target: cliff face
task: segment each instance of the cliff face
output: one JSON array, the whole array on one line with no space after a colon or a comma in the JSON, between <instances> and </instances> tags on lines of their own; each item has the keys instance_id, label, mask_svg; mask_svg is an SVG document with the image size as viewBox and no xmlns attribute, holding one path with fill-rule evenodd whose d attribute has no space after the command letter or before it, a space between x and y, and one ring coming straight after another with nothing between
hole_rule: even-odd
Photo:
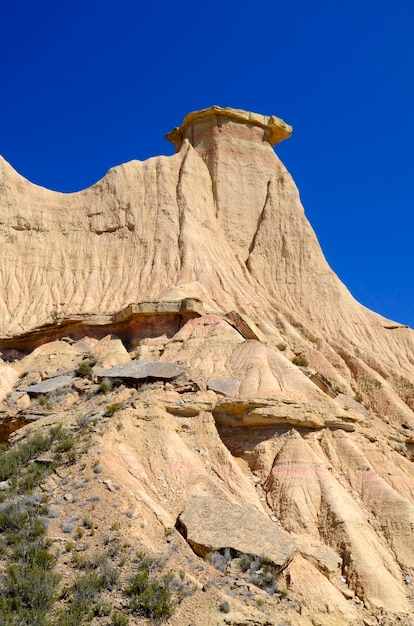
<instances>
[{"instance_id":1,"label":"cliff face","mask_svg":"<svg viewBox=\"0 0 414 626\"><path fill-rule=\"evenodd\" d=\"M135 476L134 488L147 494L150 487L167 526L183 526L201 556L214 549L205 514L198 517L196 511L216 509L230 529L235 522L228 503L279 521L279 534L262 545L280 544L279 558L288 571L291 589L320 616L320 623L361 623L362 616L386 610L388 616L412 614L410 591L404 581L414 568L414 474L411 458L414 435L414 332L371 312L356 302L327 264L314 233L305 216L295 184L271 146L290 135L291 128L278 119L217 107L188 115L182 126L168 135L178 150L174 156L131 162L115 168L91 188L75 194L60 194L35 186L18 175L6 162L0 161L0 340L3 396L18 384L18 377L35 371L39 380L71 367L85 355L85 336L101 368L110 363L100 347L108 334L122 339L122 357L114 357L110 364L139 359L176 363L185 370L187 381L135 394L139 436L135 429L132 407L124 417L130 437L120 445L112 430L106 440L109 473L122 475L133 458L145 468L145 481ZM155 475L160 474L183 491L164 505ZM77 342L69 367L63 357L62 336ZM241 536L236 547L216 538L216 548L249 552ZM209 467L200 464L194 445L209 452ZM47 347L52 338L60 367L52 365ZM292 365L293 356L304 358L305 368ZM324 590L318 597L311 596L314 584Z\"/></svg>"},{"instance_id":2,"label":"cliff face","mask_svg":"<svg viewBox=\"0 0 414 626\"><path fill-rule=\"evenodd\" d=\"M328 266L302 208L297 189L269 143L289 134L282 122L260 116L259 121L214 108L190 120L172 138L180 150L175 156L154 158L142 163L134 161L113 169L93 187L79 193L61 194L38 187L21 178L5 161L1 161L1 204L0 295L1 335L15 335L51 321L54 317L114 313L135 302L199 296L208 311L224 313L234 309L249 315L276 344L282 338L295 353L303 353L307 360L343 390L357 391L377 409L413 425L414 392L413 331L380 317L358 304ZM281 128L279 136L270 135L273 128Z\"/></svg>"}]
</instances>

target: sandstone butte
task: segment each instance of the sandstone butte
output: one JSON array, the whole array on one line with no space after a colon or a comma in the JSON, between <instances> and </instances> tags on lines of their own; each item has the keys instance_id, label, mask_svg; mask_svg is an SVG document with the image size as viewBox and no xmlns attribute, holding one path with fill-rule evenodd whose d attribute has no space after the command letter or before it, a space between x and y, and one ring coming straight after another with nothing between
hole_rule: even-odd
<instances>
[{"instance_id":1,"label":"sandstone butte","mask_svg":"<svg viewBox=\"0 0 414 626\"><path fill-rule=\"evenodd\" d=\"M182 125L167 135L177 154L120 164L89 189L65 195L31 184L0 159L0 391L3 440L13 431L11 443L58 420L70 426L85 413L98 415L102 396L93 394L97 382L116 375L124 384L108 392L107 403L120 401L123 408L97 426L89 457L98 456L103 473L84 489L101 499L94 512L100 530L119 513L124 534L159 555L165 552L165 529L172 529L175 548L167 554L171 566L183 569L197 584L197 592L180 603L169 623L176 625L257 624L327 625L414 624L414 331L370 311L357 302L328 265L302 207L295 183L271 147L291 135L292 128L277 118L216 106L187 115ZM269 558L284 594L270 594L241 579L236 563L241 554ZM94 357L93 381L73 375L80 361ZM53 389L46 412L37 398L40 389ZM69 470L81 480L90 466L78 461ZM52 477L44 488L54 496L64 489ZM76 514L76 497L66 500L67 514ZM232 605L228 613L218 610L223 597ZM51 536L59 535L58 521L50 520ZM133 511L129 519L120 514L126 509ZM224 559L224 571L213 566Z\"/></svg>"}]
</instances>

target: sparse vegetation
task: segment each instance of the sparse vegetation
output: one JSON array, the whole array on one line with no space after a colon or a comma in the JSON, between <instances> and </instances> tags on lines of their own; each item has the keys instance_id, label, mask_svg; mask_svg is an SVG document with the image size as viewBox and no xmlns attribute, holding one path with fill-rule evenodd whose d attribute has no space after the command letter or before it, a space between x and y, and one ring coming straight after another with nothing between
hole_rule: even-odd
<instances>
[{"instance_id":1,"label":"sparse vegetation","mask_svg":"<svg viewBox=\"0 0 414 626\"><path fill-rule=\"evenodd\" d=\"M46 395L40 394L37 398L38 403L43 407L47 409L51 407L51 399Z\"/></svg>"},{"instance_id":2,"label":"sparse vegetation","mask_svg":"<svg viewBox=\"0 0 414 626\"><path fill-rule=\"evenodd\" d=\"M130 622L129 623L129 618L124 614L120 612L117 610L113 610L112 614L111 615L111 626L129 626Z\"/></svg>"},{"instance_id":3,"label":"sparse vegetation","mask_svg":"<svg viewBox=\"0 0 414 626\"><path fill-rule=\"evenodd\" d=\"M244 554L240 557L239 561L239 565L242 572L247 572L250 568L251 562L251 558L248 554Z\"/></svg>"},{"instance_id":4,"label":"sparse vegetation","mask_svg":"<svg viewBox=\"0 0 414 626\"><path fill-rule=\"evenodd\" d=\"M194 584L187 580L183 569L177 579L171 571L164 572L163 560L139 552L132 567L136 570L121 587L119 580L120 570L126 563L131 564L131 556L128 542L123 545L111 536L106 552L92 557L81 554L87 544L85 534L92 535L97 525L89 515L70 515L58 521L61 532L72 535L55 554L46 535L46 523L63 515L56 510L49 508L47 495L38 492L45 478L62 466L68 467L71 460L90 436L86 421L77 423L79 428L74 435L59 423L50 428L48 434L36 434L10 449L0 447L0 479L10 483L0 496L0 553L4 566L0 580L0 626L78 626L89 623L95 618L101 618L110 626L128 626L130 622L129 613L148 618L153 623L159 623L171 618L177 604L196 590ZM70 560L72 568L80 570L73 583L62 587L63 581L54 569L61 555ZM119 592L123 589L129 598L129 607L124 611L116 610L108 599L108 593L115 589ZM92 464L93 472L100 473L102 469L97 458ZM108 407L110 412L118 410L124 405L117 403ZM58 474L61 484L68 484L69 479ZM120 529L119 522L113 521L111 530ZM174 528L166 530L166 537L173 535ZM134 514L128 508L124 514L130 517ZM63 502L56 498L53 505L57 506Z\"/></svg>"},{"instance_id":5,"label":"sparse vegetation","mask_svg":"<svg viewBox=\"0 0 414 626\"><path fill-rule=\"evenodd\" d=\"M308 362L305 358L296 356L292 359L292 363L297 366L300 367L308 367Z\"/></svg>"},{"instance_id":6,"label":"sparse vegetation","mask_svg":"<svg viewBox=\"0 0 414 626\"><path fill-rule=\"evenodd\" d=\"M63 317L63 312L56 308L52 310L50 314L53 322L56 323L58 323Z\"/></svg>"},{"instance_id":7,"label":"sparse vegetation","mask_svg":"<svg viewBox=\"0 0 414 626\"><path fill-rule=\"evenodd\" d=\"M361 394L358 391L354 396L354 400L357 402L361 403L363 402L363 398Z\"/></svg>"},{"instance_id":8,"label":"sparse vegetation","mask_svg":"<svg viewBox=\"0 0 414 626\"><path fill-rule=\"evenodd\" d=\"M15 482L22 472L24 468L29 469L28 463L35 457L49 450L53 442L59 439L60 433L56 430L51 429L48 435L44 435L38 434L23 442L19 445L5 450L0 451L0 481L4 481L11 478ZM29 468L33 470L33 465Z\"/></svg>"},{"instance_id":9,"label":"sparse vegetation","mask_svg":"<svg viewBox=\"0 0 414 626\"><path fill-rule=\"evenodd\" d=\"M82 361L81 363L80 363L75 371L75 376L85 378L90 378L92 373L92 369L97 362L97 358L93 358Z\"/></svg>"},{"instance_id":10,"label":"sparse vegetation","mask_svg":"<svg viewBox=\"0 0 414 626\"><path fill-rule=\"evenodd\" d=\"M55 556L48 551L49 543L46 537L46 530L44 517L47 513L47 507L42 496L33 496L23 499L14 497L10 502L2 506L0 510L0 532L5 545L4 555L9 562L6 566L2 585L0 589L0 612L4 625L25 624L40 626L46 625L46 615L55 600L57 587L60 578L53 570L55 563Z\"/></svg>"},{"instance_id":11,"label":"sparse vegetation","mask_svg":"<svg viewBox=\"0 0 414 626\"><path fill-rule=\"evenodd\" d=\"M116 412L123 408L123 403L121 403L117 402L106 406L105 416L111 416Z\"/></svg>"},{"instance_id":12,"label":"sparse vegetation","mask_svg":"<svg viewBox=\"0 0 414 626\"><path fill-rule=\"evenodd\" d=\"M80 430L84 430L89 429L91 423L91 419L89 415L84 414L77 417L77 424Z\"/></svg>"},{"instance_id":13,"label":"sparse vegetation","mask_svg":"<svg viewBox=\"0 0 414 626\"><path fill-rule=\"evenodd\" d=\"M229 602L230 601L224 600L220 603L220 607L219 608L222 613L230 613L231 609L231 606Z\"/></svg>"},{"instance_id":14,"label":"sparse vegetation","mask_svg":"<svg viewBox=\"0 0 414 626\"><path fill-rule=\"evenodd\" d=\"M155 620L163 621L171 617L174 611L174 606L171 585L173 578L172 571L162 575L155 575L151 569L151 563L145 558L140 562L138 572L130 578L129 583L126 588L126 592L130 597L130 608L139 615Z\"/></svg>"},{"instance_id":15,"label":"sparse vegetation","mask_svg":"<svg viewBox=\"0 0 414 626\"><path fill-rule=\"evenodd\" d=\"M2 557L5 564L3 579L0 585L0 623L6 626L56 626L66 623L59 619L55 625L48 618L48 614L57 598L57 592L60 576L54 572L57 557L49 551L50 544L46 536L46 524L48 517L53 517L47 503L48 499L45 494L32 493L42 482L46 476L55 470L58 464L67 463L67 455L73 448L75 440L59 423L52 427L47 435L39 434L34 435L12 448L0 450L0 480L8 480L10 484L8 489L2 492L2 498L7 501L0 507L0 535ZM35 458L46 452L55 457L56 461L50 462L34 462ZM72 532L73 526L68 523L62 525L63 532ZM108 570L100 573L108 584ZM66 543L66 551L73 549L73 544Z\"/></svg>"},{"instance_id":16,"label":"sparse vegetation","mask_svg":"<svg viewBox=\"0 0 414 626\"><path fill-rule=\"evenodd\" d=\"M210 562L215 568L224 573L226 571L228 563L232 560L232 556L229 549L224 549L226 550L212 552L209 557Z\"/></svg>"},{"instance_id":17,"label":"sparse vegetation","mask_svg":"<svg viewBox=\"0 0 414 626\"><path fill-rule=\"evenodd\" d=\"M101 382L98 389L98 392L101 393L105 394L110 392L112 389L112 381L107 378L102 381Z\"/></svg>"}]
</instances>

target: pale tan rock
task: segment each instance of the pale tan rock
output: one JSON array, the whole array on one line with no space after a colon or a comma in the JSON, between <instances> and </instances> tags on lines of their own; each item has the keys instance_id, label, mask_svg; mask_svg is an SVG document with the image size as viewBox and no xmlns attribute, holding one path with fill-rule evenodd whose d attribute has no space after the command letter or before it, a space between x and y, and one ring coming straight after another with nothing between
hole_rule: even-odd
<instances>
[{"instance_id":1,"label":"pale tan rock","mask_svg":"<svg viewBox=\"0 0 414 626\"><path fill-rule=\"evenodd\" d=\"M390 415L396 422L413 421L413 366L409 358L413 350L413 332L360 307L328 267L302 209L295 185L266 140L269 120L244 112L213 108L191 116L185 121L185 139L179 153L172 157L160 157L144 163L132 162L114 169L91 188L74 194L58 194L28 183L2 160L0 174L3 183L0 202L5 207L0 254L0 304L2 308L2 335L14 333L66 316L93 313L117 313L133 302L162 300L174 293L177 299L200 298L207 309L223 312L233 310L248 317L270 338L273 334L297 351L308 352L318 371L345 390L357 389L376 411Z\"/></svg>"},{"instance_id":2,"label":"pale tan rock","mask_svg":"<svg viewBox=\"0 0 414 626\"><path fill-rule=\"evenodd\" d=\"M26 409L31 405L31 401L30 397L27 393L23 393L20 397L16 399L16 404L20 410L22 410Z\"/></svg>"},{"instance_id":3,"label":"pale tan rock","mask_svg":"<svg viewBox=\"0 0 414 626\"><path fill-rule=\"evenodd\" d=\"M4 363L0 360L0 400L4 398L12 390L14 385L18 379L18 375L16 371L8 364Z\"/></svg>"},{"instance_id":4,"label":"pale tan rock","mask_svg":"<svg viewBox=\"0 0 414 626\"><path fill-rule=\"evenodd\" d=\"M244 125L252 125L260 127L265 130L265 138L272 146L289 137L292 132L292 127L287 124L281 119L274 116L267 116L229 107L222 108L216 105L207 109L197 111L187 114L181 126L175 129L166 135L166 139L172 142L176 147L177 151L180 149L184 138L191 138L191 142L197 141L192 132L194 127L194 122L206 119L210 120L212 116L219 118L223 118L224 122L230 119L240 122Z\"/></svg>"},{"instance_id":5,"label":"pale tan rock","mask_svg":"<svg viewBox=\"0 0 414 626\"><path fill-rule=\"evenodd\" d=\"M305 605L314 607L315 612L319 613L317 621L322 626L347 626L351 624L361 624L361 620L356 609L344 596L339 590L329 583L328 579L324 576L306 560L298 556L295 559L290 568L289 585L289 590L297 594L303 601Z\"/></svg>"},{"instance_id":6,"label":"pale tan rock","mask_svg":"<svg viewBox=\"0 0 414 626\"><path fill-rule=\"evenodd\" d=\"M249 510L229 501L217 497L213 498L204 496L189 501L178 519L179 527L195 552L205 557L217 551L228 549L236 551L237 553L268 558L279 571L283 570L294 557L295 545L291 537L276 526L267 518L255 510Z\"/></svg>"},{"instance_id":7,"label":"pale tan rock","mask_svg":"<svg viewBox=\"0 0 414 626\"><path fill-rule=\"evenodd\" d=\"M224 502L229 520L236 511L254 511L267 527L292 539L296 554L284 574L291 579L289 592L303 599L302 614L293 614L298 625L362 623L367 620L407 623L414 615L409 585L404 581L414 567L412 529L414 522L414 332L361 307L329 268L301 206L296 186L270 146L291 130L279 120L217 107L190 115L171 137L179 150L174 156L131 162L113 169L91 188L74 194L59 194L33 185L17 174L5 161L0 160L0 300L3 361L0 365L0 392L3 396L22 385L56 374L69 375L84 358L99 358L95 370L128 364L133 355L184 369L189 380L181 388L169 383L138 393L132 389L112 390L109 402L123 402L125 407L106 422L98 448L105 481L111 480L147 531L134 524L126 531L160 554L165 534L192 501ZM89 415L102 413L102 398L85 395L26 427L29 433L59 421L73 423L85 413L85 402L94 405ZM9 414L11 405L4 400L1 431L7 435L30 418ZM200 597L199 626L211 626L211 601ZM272 605L274 623L286 623L292 614ZM174 626L195 621L180 607ZM248 528L242 518L233 535L243 542ZM310 365L300 369L290 361L300 354ZM184 563L190 547L183 540L178 549ZM250 619L238 603L234 619ZM202 522L195 514L194 533L202 532ZM216 381L238 381L226 389ZM102 482L103 498L113 496Z\"/></svg>"},{"instance_id":8,"label":"pale tan rock","mask_svg":"<svg viewBox=\"0 0 414 626\"><path fill-rule=\"evenodd\" d=\"M109 368L125 364L130 362L131 358L122 342L119 338L108 335L95 344L91 348L91 355L97 359L96 371L98 372L102 369Z\"/></svg>"},{"instance_id":9,"label":"pale tan rock","mask_svg":"<svg viewBox=\"0 0 414 626\"><path fill-rule=\"evenodd\" d=\"M20 360L14 362L13 368L21 375L28 371L32 376L40 372L46 376L57 372L63 370L74 368L78 365L83 356L83 352L77 349L76 344L71 345L64 341L52 341L38 347Z\"/></svg>"},{"instance_id":10,"label":"pale tan rock","mask_svg":"<svg viewBox=\"0 0 414 626\"><path fill-rule=\"evenodd\" d=\"M231 377L222 377L218 378L212 378L207 381L207 388L224 395L229 396L236 396L238 392L240 385L241 381L239 379Z\"/></svg>"}]
</instances>

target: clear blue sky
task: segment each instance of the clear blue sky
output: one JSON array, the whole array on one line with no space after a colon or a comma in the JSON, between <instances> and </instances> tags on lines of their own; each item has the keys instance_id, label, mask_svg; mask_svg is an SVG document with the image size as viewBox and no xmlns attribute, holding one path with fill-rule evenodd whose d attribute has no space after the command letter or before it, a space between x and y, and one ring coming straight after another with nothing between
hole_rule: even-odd
<instances>
[{"instance_id":1,"label":"clear blue sky","mask_svg":"<svg viewBox=\"0 0 414 626\"><path fill-rule=\"evenodd\" d=\"M181 122L187 112L216 104L276 115L295 126L292 138L275 148L298 184L306 213L315 230L330 265L360 302L388 317L414 327L413 237L414 233L414 3L410 0L312 0L212 0L203 3L194 1L80 0L3 1L0 13L0 152L18 172L37 184L60 191L80 190L99 180L109 168L121 162L174 152L163 135Z\"/></svg>"}]
</instances>

